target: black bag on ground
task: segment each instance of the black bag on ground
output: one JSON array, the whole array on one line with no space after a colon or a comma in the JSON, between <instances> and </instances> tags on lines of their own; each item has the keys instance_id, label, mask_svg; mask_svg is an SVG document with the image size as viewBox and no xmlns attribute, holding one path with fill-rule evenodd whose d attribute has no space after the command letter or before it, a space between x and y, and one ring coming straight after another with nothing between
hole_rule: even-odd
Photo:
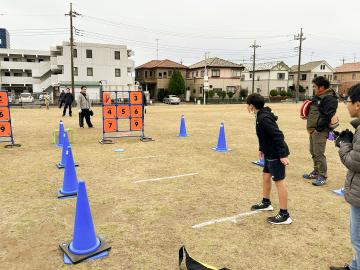
<instances>
[{"instance_id":1,"label":"black bag on ground","mask_svg":"<svg viewBox=\"0 0 360 270\"><path fill-rule=\"evenodd\" d=\"M185 246L182 246L179 251L179 270L231 270L227 268L221 268L221 269L202 263L195 260L190 257L185 248Z\"/></svg>"}]
</instances>

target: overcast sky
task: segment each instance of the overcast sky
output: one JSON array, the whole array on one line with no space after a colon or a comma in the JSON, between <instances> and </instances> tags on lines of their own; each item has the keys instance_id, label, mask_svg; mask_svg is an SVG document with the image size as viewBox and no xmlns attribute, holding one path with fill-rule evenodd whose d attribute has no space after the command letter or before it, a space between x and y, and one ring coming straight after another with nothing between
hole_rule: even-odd
<instances>
[{"instance_id":1,"label":"overcast sky","mask_svg":"<svg viewBox=\"0 0 360 270\"><path fill-rule=\"evenodd\" d=\"M257 61L262 62L282 60L289 65L297 64L297 53L294 48L298 46L299 41L294 41L294 34L298 34L302 26L306 39L303 44L303 62L326 59L333 67L340 66L343 56L346 62L360 61L360 24L359 20L360 0L337 1L331 0L304 0L300 1L288 0L221 0L182 0L178 1L164 0L134 0L130 1L108 0L99 1L73 0L73 9L82 15L74 19L74 26L80 30L80 35L75 36L75 41L121 44L126 45L135 52L134 60L136 66L157 58L156 50L158 38L159 59L169 59L189 65L202 60L206 51L213 57L217 56L238 63L249 62L253 50L249 47L255 40L262 46L257 49ZM49 50L50 47L69 39L69 18L63 15L69 11L69 0L35 0L31 1L11 0L2 0L0 8L0 28L6 28L10 31L11 49L34 49Z\"/></svg>"}]
</instances>

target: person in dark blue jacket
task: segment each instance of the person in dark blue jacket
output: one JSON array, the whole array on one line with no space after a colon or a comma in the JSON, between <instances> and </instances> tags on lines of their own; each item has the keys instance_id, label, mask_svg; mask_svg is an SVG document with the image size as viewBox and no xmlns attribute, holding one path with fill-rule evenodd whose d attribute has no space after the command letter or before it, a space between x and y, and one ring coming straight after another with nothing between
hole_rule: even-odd
<instances>
[{"instance_id":1,"label":"person in dark blue jacket","mask_svg":"<svg viewBox=\"0 0 360 270\"><path fill-rule=\"evenodd\" d=\"M250 207L252 211L272 211L273 209L270 199L271 186L272 184L271 179L275 182L278 194L280 211L276 216L270 217L266 220L272 224L291 224L292 220L287 209L288 193L285 184L285 167L290 164L288 157L290 153L282 132L277 125L277 116L274 115L269 107L265 107L265 99L260 95L255 93L248 96L246 100L248 111L256 114L256 132L259 142L259 158L265 160L263 174L263 197L262 201Z\"/></svg>"}]
</instances>

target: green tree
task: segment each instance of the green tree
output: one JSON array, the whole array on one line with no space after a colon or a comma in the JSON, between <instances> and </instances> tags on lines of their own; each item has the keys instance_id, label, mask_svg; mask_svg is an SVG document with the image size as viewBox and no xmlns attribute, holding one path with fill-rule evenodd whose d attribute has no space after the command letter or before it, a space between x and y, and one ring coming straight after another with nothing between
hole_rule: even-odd
<instances>
[{"instance_id":1,"label":"green tree","mask_svg":"<svg viewBox=\"0 0 360 270\"><path fill-rule=\"evenodd\" d=\"M231 99L235 94L234 92L227 92L227 96Z\"/></svg>"},{"instance_id":2,"label":"green tree","mask_svg":"<svg viewBox=\"0 0 360 270\"><path fill-rule=\"evenodd\" d=\"M185 81L181 74L182 73L178 70L174 70L174 71L171 78L170 77L169 86L169 93L174 95L178 95L179 96L184 94L185 92Z\"/></svg>"},{"instance_id":3,"label":"green tree","mask_svg":"<svg viewBox=\"0 0 360 270\"><path fill-rule=\"evenodd\" d=\"M279 95L279 91L275 89L274 89L270 91L270 96L278 96Z\"/></svg>"},{"instance_id":4,"label":"green tree","mask_svg":"<svg viewBox=\"0 0 360 270\"><path fill-rule=\"evenodd\" d=\"M248 95L248 90L246 89L241 89L240 92L240 96L243 101Z\"/></svg>"},{"instance_id":5,"label":"green tree","mask_svg":"<svg viewBox=\"0 0 360 270\"><path fill-rule=\"evenodd\" d=\"M214 97L215 93L213 90L210 90L207 92L209 97L212 98Z\"/></svg>"}]
</instances>

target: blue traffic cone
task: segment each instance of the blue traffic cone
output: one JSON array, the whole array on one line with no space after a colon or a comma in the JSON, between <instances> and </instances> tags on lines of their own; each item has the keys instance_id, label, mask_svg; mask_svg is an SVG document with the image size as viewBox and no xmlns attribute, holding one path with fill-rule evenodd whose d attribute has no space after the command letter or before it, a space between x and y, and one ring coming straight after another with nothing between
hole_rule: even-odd
<instances>
[{"instance_id":1,"label":"blue traffic cone","mask_svg":"<svg viewBox=\"0 0 360 270\"><path fill-rule=\"evenodd\" d=\"M232 150L228 148L227 148L224 125L222 122L220 125L219 137L218 138L218 143L215 149L214 147L213 150L217 151L218 152L227 152Z\"/></svg>"},{"instance_id":2,"label":"blue traffic cone","mask_svg":"<svg viewBox=\"0 0 360 270\"><path fill-rule=\"evenodd\" d=\"M189 136L187 134L186 128L184 115L182 115L181 118L180 126L180 130L178 136L179 137L185 137Z\"/></svg>"},{"instance_id":3,"label":"blue traffic cone","mask_svg":"<svg viewBox=\"0 0 360 270\"><path fill-rule=\"evenodd\" d=\"M88 199L86 189L85 182L81 179L78 184L78 193L76 205L75 220L74 224L73 239L72 241L62 244L60 246L64 253L64 263L69 264L75 264L88 259L95 259L107 256L108 252L111 248L104 240L96 235L93 223Z\"/></svg>"},{"instance_id":4,"label":"blue traffic cone","mask_svg":"<svg viewBox=\"0 0 360 270\"><path fill-rule=\"evenodd\" d=\"M61 119L59 125L58 140L58 144L55 146L59 148L62 147L63 141L64 127L63 122Z\"/></svg>"},{"instance_id":5,"label":"blue traffic cone","mask_svg":"<svg viewBox=\"0 0 360 270\"><path fill-rule=\"evenodd\" d=\"M68 146L68 149L66 153L66 164L64 172L63 181L63 185L61 189L59 190L58 194L58 198L63 198L74 197L77 195L78 187L78 182L76 173L75 166L73 159L68 156L71 154L71 146Z\"/></svg>"},{"instance_id":6,"label":"blue traffic cone","mask_svg":"<svg viewBox=\"0 0 360 270\"><path fill-rule=\"evenodd\" d=\"M65 131L64 130L63 135L62 150L61 161L58 163L57 164L58 169L61 169L65 167L66 163L66 156L67 146L69 146L68 135L69 134Z\"/></svg>"}]
</instances>

